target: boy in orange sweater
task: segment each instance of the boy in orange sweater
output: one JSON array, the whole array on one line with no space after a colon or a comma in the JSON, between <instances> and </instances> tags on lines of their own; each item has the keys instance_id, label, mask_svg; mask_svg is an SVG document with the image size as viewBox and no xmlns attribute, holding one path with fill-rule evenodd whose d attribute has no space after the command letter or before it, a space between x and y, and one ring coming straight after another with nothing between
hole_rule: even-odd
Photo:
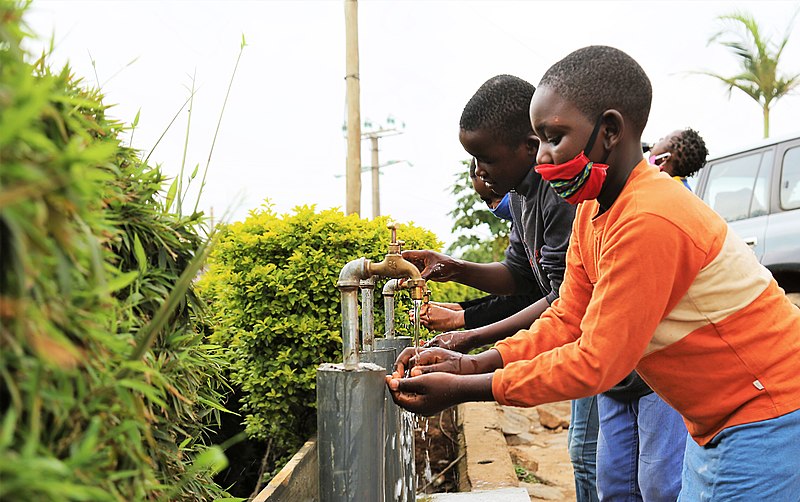
<instances>
[{"instance_id":1,"label":"boy in orange sweater","mask_svg":"<svg viewBox=\"0 0 800 502\"><path fill-rule=\"evenodd\" d=\"M689 432L684 463L681 497L683 501L796 501L800 488L800 311L789 302L770 274L717 214L690 192L649 166L641 153L641 134L648 118L651 98L651 84L639 65L625 53L609 47L593 46L577 50L547 70L531 103L531 122L540 141L537 171L568 201L579 204L567 256L567 269L559 297L532 327L496 344L494 348L474 356L437 349L404 352L397 360L397 373L387 380L397 404L426 415L464 401L496 400L502 404L525 406L590 396L606 390L636 369L648 385L683 416ZM405 367L413 366L410 378L401 378Z\"/></svg>"}]
</instances>

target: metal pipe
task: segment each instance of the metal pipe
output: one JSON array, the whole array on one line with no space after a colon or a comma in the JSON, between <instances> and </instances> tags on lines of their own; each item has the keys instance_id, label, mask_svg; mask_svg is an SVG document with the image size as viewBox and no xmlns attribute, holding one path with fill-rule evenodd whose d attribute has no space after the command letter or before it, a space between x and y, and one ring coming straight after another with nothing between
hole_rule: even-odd
<instances>
[{"instance_id":1,"label":"metal pipe","mask_svg":"<svg viewBox=\"0 0 800 502\"><path fill-rule=\"evenodd\" d=\"M344 368L349 371L355 370L359 364L358 353L358 290L361 280L369 277L369 261L365 258L360 258L347 263L342 269L337 284L341 294L342 332Z\"/></svg>"},{"instance_id":2,"label":"metal pipe","mask_svg":"<svg viewBox=\"0 0 800 502\"><path fill-rule=\"evenodd\" d=\"M382 292L384 300L385 327L384 338L391 339L395 338L395 314L394 305L395 291L399 288L397 279L390 279L384 286Z\"/></svg>"},{"instance_id":3,"label":"metal pipe","mask_svg":"<svg viewBox=\"0 0 800 502\"><path fill-rule=\"evenodd\" d=\"M374 350L375 331L374 328L374 306L373 295L375 286L376 278L373 276L360 281L360 286L362 298L362 350L369 352Z\"/></svg>"},{"instance_id":4,"label":"metal pipe","mask_svg":"<svg viewBox=\"0 0 800 502\"><path fill-rule=\"evenodd\" d=\"M341 307L342 329L344 368L349 371L356 369L359 363L358 352L358 314L357 289L351 288L340 288L341 294Z\"/></svg>"}]
</instances>

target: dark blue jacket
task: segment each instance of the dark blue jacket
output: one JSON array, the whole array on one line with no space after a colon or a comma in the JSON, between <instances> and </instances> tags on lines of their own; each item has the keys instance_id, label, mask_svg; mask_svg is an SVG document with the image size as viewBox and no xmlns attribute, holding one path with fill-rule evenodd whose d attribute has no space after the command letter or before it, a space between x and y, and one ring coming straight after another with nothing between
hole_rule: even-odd
<instances>
[{"instance_id":1,"label":"dark blue jacket","mask_svg":"<svg viewBox=\"0 0 800 502\"><path fill-rule=\"evenodd\" d=\"M566 255L576 208L557 195L553 190L532 167L530 173L511 194L510 201L513 225L509 238L510 244L505 253L506 257L503 263L511 272L517 284L516 293L523 294L531 291L531 287L538 286L550 304L558 297L559 291L565 272Z\"/></svg>"}]
</instances>

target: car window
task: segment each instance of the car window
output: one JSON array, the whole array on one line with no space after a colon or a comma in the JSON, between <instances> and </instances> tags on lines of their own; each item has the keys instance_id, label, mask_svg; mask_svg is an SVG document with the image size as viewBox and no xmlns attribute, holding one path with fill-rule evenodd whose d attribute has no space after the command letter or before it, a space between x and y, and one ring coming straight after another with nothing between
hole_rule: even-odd
<instances>
[{"instance_id":1,"label":"car window","mask_svg":"<svg viewBox=\"0 0 800 502\"><path fill-rule=\"evenodd\" d=\"M783 157L781 173L780 196L781 207L786 210L800 208L800 147L795 147L787 150Z\"/></svg>"},{"instance_id":2,"label":"car window","mask_svg":"<svg viewBox=\"0 0 800 502\"><path fill-rule=\"evenodd\" d=\"M753 197L749 209L749 217L753 217L765 215L769 213L769 178L771 173L774 160L774 152L770 150L763 153L760 167L753 191Z\"/></svg>"},{"instance_id":3,"label":"car window","mask_svg":"<svg viewBox=\"0 0 800 502\"><path fill-rule=\"evenodd\" d=\"M706 167L709 171L704 200L727 221L733 221L768 213L768 169L760 169L766 156L772 157L764 152L757 152L748 155L716 163ZM758 175L763 170L765 175Z\"/></svg>"}]
</instances>

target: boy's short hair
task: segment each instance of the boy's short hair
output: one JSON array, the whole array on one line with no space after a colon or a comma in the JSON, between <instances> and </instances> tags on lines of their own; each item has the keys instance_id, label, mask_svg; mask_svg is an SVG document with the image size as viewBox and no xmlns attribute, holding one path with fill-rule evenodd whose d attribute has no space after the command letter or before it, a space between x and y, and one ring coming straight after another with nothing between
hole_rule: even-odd
<instances>
[{"instance_id":1,"label":"boy's short hair","mask_svg":"<svg viewBox=\"0 0 800 502\"><path fill-rule=\"evenodd\" d=\"M576 106L583 114L594 123L605 110L614 109L620 112L633 126L640 135L647 123L652 99L652 87L649 79L639 64L632 58L621 50L606 46L588 46L573 52L547 70L539 83L540 87L549 87Z\"/></svg>"},{"instance_id":2,"label":"boy's short hair","mask_svg":"<svg viewBox=\"0 0 800 502\"><path fill-rule=\"evenodd\" d=\"M691 176L701 169L706 164L706 159L709 153L703 139L698 132L688 127L678 135L673 136L670 142L669 147L672 154L670 162L674 176L688 177Z\"/></svg>"},{"instance_id":3,"label":"boy's short hair","mask_svg":"<svg viewBox=\"0 0 800 502\"><path fill-rule=\"evenodd\" d=\"M496 139L509 146L515 147L525 140L532 131L529 114L529 106L535 90L534 86L528 82L515 76L503 74L491 78L480 87L464 107L460 121L460 128L465 131L474 131L482 129L490 131Z\"/></svg>"}]
</instances>

